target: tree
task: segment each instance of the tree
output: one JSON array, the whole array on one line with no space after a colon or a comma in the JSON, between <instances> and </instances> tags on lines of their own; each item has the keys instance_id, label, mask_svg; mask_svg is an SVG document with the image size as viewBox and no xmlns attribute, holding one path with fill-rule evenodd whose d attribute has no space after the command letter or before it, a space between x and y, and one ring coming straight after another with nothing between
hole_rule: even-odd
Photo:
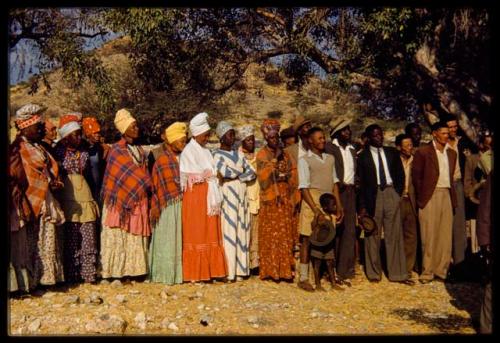
<instances>
[{"instance_id":1,"label":"tree","mask_svg":"<svg viewBox=\"0 0 500 343\"><path fill-rule=\"evenodd\" d=\"M135 74L143 82L139 90L146 98L163 94L167 96L186 94L196 99L198 108L206 106L237 84L250 63L265 63L275 56L283 56L285 73L290 79L289 86L300 89L311 75L311 65L319 66L326 74L338 76L348 85L359 85L364 96L373 100L373 112L387 111L389 116L414 117L423 114L430 122L441 112L456 114L460 125L469 138L476 142L480 123L487 123L491 106L490 51L491 34L488 9L347 8L127 8L79 10L77 19L70 19L59 10L12 10L10 27L15 29L9 40L11 46L23 36L40 42L45 59L59 63L70 81L76 86L86 78L94 82L102 97L103 107L119 106L112 100L118 97L109 88L109 75L92 53L84 51L82 41L85 37L74 22L89 23L93 33L116 32L131 37L130 57ZM191 113L185 111L181 114L186 119Z\"/></svg>"}]
</instances>

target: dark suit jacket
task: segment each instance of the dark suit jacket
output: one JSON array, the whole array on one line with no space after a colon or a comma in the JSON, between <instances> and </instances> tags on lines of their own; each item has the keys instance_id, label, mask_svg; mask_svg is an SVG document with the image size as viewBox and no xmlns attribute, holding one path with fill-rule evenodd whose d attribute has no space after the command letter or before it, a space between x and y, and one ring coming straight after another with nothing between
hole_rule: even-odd
<instances>
[{"instance_id":1,"label":"dark suit jacket","mask_svg":"<svg viewBox=\"0 0 500 343\"><path fill-rule=\"evenodd\" d=\"M478 208L477 217L477 224L476 231L479 245L486 245L491 244L491 239L490 239L492 227L491 226L491 202L492 180L492 172L487 176L486 182L483 186L479 196L480 204Z\"/></svg>"},{"instance_id":2,"label":"dark suit jacket","mask_svg":"<svg viewBox=\"0 0 500 343\"><path fill-rule=\"evenodd\" d=\"M295 163L295 165L298 165L298 155L299 147L298 142L291 145L284 149L284 150L288 152L290 156Z\"/></svg>"},{"instance_id":3,"label":"dark suit jacket","mask_svg":"<svg viewBox=\"0 0 500 343\"><path fill-rule=\"evenodd\" d=\"M360 190L358 198L358 208L365 208L370 216L374 216L376 199L378 188L376 170L369 146L358 155L357 166L357 175L360 185ZM389 147L383 147L390 175L393 181L393 186L398 194L401 196L404 188L405 175L402 163L398 152L395 148Z\"/></svg>"},{"instance_id":4,"label":"dark suit jacket","mask_svg":"<svg viewBox=\"0 0 500 343\"><path fill-rule=\"evenodd\" d=\"M415 188L417 204L420 209L424 208L432 196L436 187L439 175L439 167L438 160L435 149L432 143L430 143L419 147L414 156L412 167L412 180ZM451 185L453 185L453 176L456 164L457 153L450 148L447 151L449 165L450 179ZM454 187L450 187L450 192L453 209L455 208L457 203L456 195Z\"/></svg>"},{"instance_id":5,"label":"dark suit jacket","mask_svg":"<svg viewBox=\"0 0 500 343\"><path fill-rule=\"evenodd\" d=\"M325 152L334 156L336 174L340 182L340 186L343 187L344 171L343 160L341 151L339 147L331 142L326 142L325 147ZM357 157L355 149L348 149L351 151L354 161L354 170L356 174L356 161Z\"/></svg>"}]
</instances>

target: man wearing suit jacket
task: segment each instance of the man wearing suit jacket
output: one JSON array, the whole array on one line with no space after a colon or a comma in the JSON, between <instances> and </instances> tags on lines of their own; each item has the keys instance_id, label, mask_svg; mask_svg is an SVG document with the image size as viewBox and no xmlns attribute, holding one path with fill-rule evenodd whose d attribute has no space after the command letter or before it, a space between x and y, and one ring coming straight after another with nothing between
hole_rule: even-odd
<instances>
[{"instance_id":1,"label":"man wearing suit jacket","mask_svg":"<svg viewBox=\"0 0 500 343\"><path fill-rule=\"evenodd\" d=\"M369 145L359 154L357 164L357 173L360 185L359 202L360 215L367 214L374 217L378 230L365 238L365 269L368 279L372 282L380 282L382 274L380 251L381 232L383 228L388 272L388 279L393 282L398 282L408 285L415 285L408 277L403 240L402 227L400 212L400 198L403 191L405 178L402 164L399 154L395 148L383 146L383 132L380 126L374 123L366 128Z\"/></svg>"},{"instance_id":2,"label":"man wearing suit jacket","mask_svg":"<svg viewBox=\"0 0 500 343\"><path fill-rule=\"evenodd\" d=\"M419 279L420 283L430 283L436 276L443 280L446 278L451 259L452 249L453 210L456 206L456 196L453 184L453 177L456 165L457 153L448 146L449 129L446 122L440 121L431 126L433 138L431 143L422 146L415 152L412 168L412 180L415 188L422 243L422 272Z\"/></svg>"},{"instance_id":3,"label":"man wearing suit jacket","mask_svg":"<svg viewBox=\"0 0 500 343\"><path fill-rule=\"evenodd\" d=\"M400 157L402 162L405 175L405 184L401 200L401 213L403 229L404 246L408 273L409 278L412 278L412 272L415 266L417 253L417 229L418 225L417 218L417 209L414 189L411 178L411 167L413 160L413 145L412 138L406 134L401 134L396 137L395 143L397 149L400 153Z\"/></svg>"},{"instance_id":4,"label":"man wearing suit jacket","mask_svg":"<svg viewBox=\"0 0 500 343\"><path fill-rule=\"evenodd\" d=\"M356 250L356 204L355 181L356 149L351 144L351 137L352 133L349 126L351 120L338 117L332 124L331 135L334 141L325 143L325 152L334 156L336 173L339 180L339 191L341 200L344 210L344 219L337 229L338 244L337 255L337 275L342 280L346 280L354 278L355 274Z\"/></svg>"}]
</instances>

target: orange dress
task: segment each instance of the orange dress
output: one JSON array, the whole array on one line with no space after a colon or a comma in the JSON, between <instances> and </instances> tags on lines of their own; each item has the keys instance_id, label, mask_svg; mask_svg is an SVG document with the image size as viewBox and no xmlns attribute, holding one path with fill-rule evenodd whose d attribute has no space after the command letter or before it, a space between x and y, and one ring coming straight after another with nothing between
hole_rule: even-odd
<instances>
[{"instance_id":1,"label":"orange dress","mask_svg":"<svg viewBox=\"0 0 500 343\"><path fill-rule=\"evenodd\" d=\"M188 186L183 196L182 211L183 253L182 251L183 275L184 281L196 281L207 280L218 277L225 277L227 273L226 261L224 251L219 216L207 216L207 198L208 186L207 182L200 183L193 184L191 190Z\"/></svg>"},{"instance_id":2,"label":"orange dress","mask_svg":"<svg viewBox=\"0 0 500 343\"><path fill-rule=\"evenodd\" d=\"M292 216L294 203L293 198L294 189L292 180L296 177L296 167L287 152L284 152L290 174L289 182L276 182L274 175L275 166L274 157L271 151L267 147L263 147L257 155L257 174L259 183L261 188L260 197L259 225L258 232L259 262L259 273L261 279L270 278L276 280L293 278L292 270L295 264L293 253L293 248L294 238L290 231L293 226L293 220Z\"/></svg>"}]
</instances>

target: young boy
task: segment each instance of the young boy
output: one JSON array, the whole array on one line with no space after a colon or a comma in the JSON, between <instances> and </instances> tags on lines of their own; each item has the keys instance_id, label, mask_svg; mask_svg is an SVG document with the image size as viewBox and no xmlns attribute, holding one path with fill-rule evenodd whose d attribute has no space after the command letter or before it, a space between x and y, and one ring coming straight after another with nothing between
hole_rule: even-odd
<instances>
[{"instance_id":1,"label":"young boy","mask_svg":"<svg viewBox=\"0 0 500 343\"><path fill-rule=\"evenodd\" d=\"M325 193L320 196L319 200L323 213L317 214L311 224L312 228L312 234L310 238L311 249L310 252L310 258L313 264L316 290L321 291L325 291L320 282L321 280L320 269L322 261L326 260L327 269L332 287L334 290L344 291L343 288L337 285L337 280L335 276L334 259L335 253L334 249L335 245L336 223L336 200L332 193Z\"/></svg>"}]
</instances>

